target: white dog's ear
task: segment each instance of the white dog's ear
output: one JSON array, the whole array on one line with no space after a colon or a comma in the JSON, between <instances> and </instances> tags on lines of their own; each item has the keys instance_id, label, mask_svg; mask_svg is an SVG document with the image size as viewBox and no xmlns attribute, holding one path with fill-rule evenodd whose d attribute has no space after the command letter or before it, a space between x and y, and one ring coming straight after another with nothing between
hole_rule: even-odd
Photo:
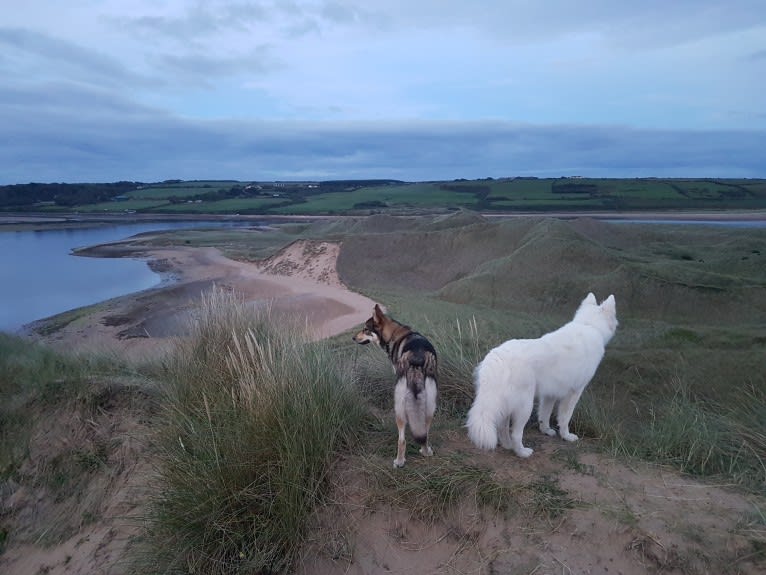
<instances>
[{"instance_id":1,"label":"white dog's ear","mask_svg":"<svg viewBox=\"0 0 766 575\"><path fill-rule=\"evenodd\" d=\"M583 301L583 303L589 303L597 305L597 301L594 294L590 292Z\"/></svg>"},{"instance_id":2,"label":"white dog's ear","mask_svg":"<svg viewBox=\"0 0 766 575\"><path fill-rule=\"evenodd\" d=\"M616 304L615 300L614 295L610 295L601 305L602 308L613 312L616 308Z\"/></svg>"}]
</instances>

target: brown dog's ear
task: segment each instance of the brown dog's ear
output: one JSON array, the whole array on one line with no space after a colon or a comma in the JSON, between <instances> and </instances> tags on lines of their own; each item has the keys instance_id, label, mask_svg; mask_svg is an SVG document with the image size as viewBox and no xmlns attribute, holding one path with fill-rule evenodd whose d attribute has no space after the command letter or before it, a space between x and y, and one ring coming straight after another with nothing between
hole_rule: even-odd
<instances>
[{"instance_id":1,"label":"brown dog's ear","mask_svg":"<svg viewBox=\"0 0 766 575\"><path fill-rule=\"evenodd\" d=\"M377 326L382 325L385 321L385 316L378 304L375 304L373 315L373 321Z\"/></svg>"}]
</instances>

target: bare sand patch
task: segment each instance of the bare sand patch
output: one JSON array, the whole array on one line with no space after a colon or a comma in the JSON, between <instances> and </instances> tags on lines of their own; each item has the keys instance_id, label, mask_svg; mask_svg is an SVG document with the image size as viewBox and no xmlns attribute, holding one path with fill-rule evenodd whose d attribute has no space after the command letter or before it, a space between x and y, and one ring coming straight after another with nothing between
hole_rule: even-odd
<instances>
[{"instance_id":1,"label":"bare sand patch","mask_svg":"<svg viewBox=\"0 0 766 575\"><path fill-rule=\"evenodd\" d=\"M260 262L252 263L232 260L214 248L172 247L153 250L132 247L129 242L113 244L90 250L90 254L105 257L129 257L145 259L152 268L165 276L163 283L158 287L104 302L88 312L42 338L51 345L71 350L126 354L133 359L165 351L173 342L173 338L183 334L202 295L215 287L233 292L252 305L269 305L274 312L295 315L303 320L312 336L318 338L333 336L364 322L370 314L375 302L364 296L351 291L340 280L335 266L340 247L338 243L300 240L292 243L275 255Z\"/></svg>"},{"instance_id":2,"label":"bare sand patch","mask_svg":"<svg viewBox=\"0 0 766 575\"><path fill-rule=\"evenodd\" d=\"M764 535L756 515L763 499L725 486L682 476L666 467L639 462L625 463L590 450L586 442L573 446L555 438L535 436L535 455L524 461L502 448L490 453L475 450L462 431L435 430L434 458L409 458L407 465L415 483L446 458L464 458L466 465L485 467L503 484L515 487L506 509L497 510L480 506L468 490L443 518L435 519L419 516L416 502L401 501L402 492L386 494L375 475L388 473L389 456L379 461L377 456L349 456L337 469L329 504L320 509L296 573L303 575L346 575L444 573L488 575L515 574L710 575L724 573L755 575L763 572L759 542Z\"/></svg>"}]
</instances>

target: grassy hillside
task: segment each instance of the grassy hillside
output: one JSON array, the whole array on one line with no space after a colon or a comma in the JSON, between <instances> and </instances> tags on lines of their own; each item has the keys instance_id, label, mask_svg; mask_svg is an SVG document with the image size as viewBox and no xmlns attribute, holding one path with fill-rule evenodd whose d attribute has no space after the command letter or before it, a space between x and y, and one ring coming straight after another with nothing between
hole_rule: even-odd
<instances>
[{"instance_id":1,"label":"grassy hillside","mask_svg":"<svg viewBox=\"0 0 766 575\"><path fill-rule=\"evenodd\" d=\"M568 319L588 290L602 298L615 293L621 325L611 359L624 380L645 385L648 378L659 385L681 375L695 392L720 398L732 388L763 381L766 309L766 230L744 230L706 226L612 224L590 220L523 219L446 227L449 218L440 221L442 229L432 232L427 224L404 232L359 234L344 242L338 264L341 277L354 288L411 302L399 313L415 324L444 313L423 313L432 307L419 303L420 296L426 293L431 306L443 306L465 322L473 315L493 318L485 346L513 337L535 337Z\"/></svg>"},{"instance_id":2,"label":"grassy hillside","mask_svg":"<svg viewBox=\"0 0 766 575\"><path fill-rule=\"evenodd\" d=\"M608 484L617 501L589 516L588 533L600 522L598 534L629 533L621 547L641 546L639 565L670 573L736 572L757 573L766 557L763 504L766 493L766 334L766 229L606 223L587 219L528 218L497 221L464 212L430 217L371 216L280 227L273 236L244 230L188 230L143 238L145 245L216 245L244 260L260 257L299 237L342 240L338 271L345 283L386 305L390 313L430 337L439 353L440 401L434 436L437 457L427 463L419 462L412 445L409 466L392 474L391 367L381 350L352 345L347 334L316 344L304 340L291 326L276 325L222 292L201 303L196 331L159 364L140 367L160 411L143 417L151 423L151 453L156 470L144 519L146 534L133 572L214 573L291 572L310 542L334 558L354 557L353 532L374 519L375 511L343 529L344 515L319 530L317 523L343 507L406 514L392 537L403 535L415 520L432 524L453 517L449 531L467 547L479 546L482 536L460 532L465 517L482 517L480 532L515 517L514 541L495 553L514 556L558 532L564 520L593 503L577 503L560 477L563 468L586 478L595 494L604 470L582 458L590 449L633 463L648 461L747 493L754 506L725 532L743 534L732 549L719 542L720 516L709 530L677 520L684 546L656 557L645 551L657 536L657 516L627 502L634 492ZM532 445L556 443L554 462L537 453L525 464L505 453L486 455L464 447L464 417L473 398L472 369L490 348L511 337L537 337L568 320L589 290L600 299L615 294L620 326L596 375L575 412L573 429L583 440L574 447L527 430ZM36 472L32 456L47 414L77 409L76 429L91 429L115 392L113 384L94 388L93 382L135 375L135 367L62 357L12 338L0 339L0 487L34 489L39 498L50 492L82 523L61 522L60 538L95 520L99 505L83 495L87 481L120 459L116 437L49 454ZM22 518L9 511L0 518L0 537L31 542L42 535L31 526L17 533Z\"/></svg>"},{"instance_id":3,"label":"grassy hillside","mask_svg":"<svg viewBox=\"0 0 766 575\"><path fill-rule=\"evenodd\" d=\"M302 237L343 241L337 268L344 283L386 304L397 315L449 348L466 348L475 364L489 348L510 337L536 337L568 320L588 290L600 298L615 294L621 326L586 399L597 406L610 405L612 441L626 445L641 439L629 434L634 425L656 413L656 402L681 397L712 411L754 409L747 419L762 415L766 358L763 328L766 322L766 230L705 226L609 223L583 218L565 220L539 217L496 221L463 211L451 215L428 217L399 217L380 215L283 227ZM472 395L470 365L455 367L454 396L444 396L461 415ZM738 462L751 461L735 474L747 483L763 480L757 457L741 456ZM241 231L229 234L225 249L235 254L251 241ZM450 342L457 325L477 327L473 342ZM596 436L606 435L601 422L580 422ZM200 233L190 244L206 245ZM381 377L388 378L388 369L382 368Z\"/></svg>"},{"instance_id":4,"label":"grassy hillside","mask_svg":"<svg viewBox=\"0 0 766 575\"><path fill-rule=\"evenodd\" d=\"M586 291L618 295L623 315L661 321L698 321L701 309L707 322L728 325L764 321L766 310L766 230L756 229L742 230L713 226L653 225L600 222L586 218L568 220L536 218L491 221L462 214L401 227L402 218L386 235L378 217L362 220L367 229L346 225L353 238L344 242L338 268L344 280L359 289L426 291L439 299L455 303L484 306L501 310L559 314L576 306Z\"/></svg>"}]
</instances>

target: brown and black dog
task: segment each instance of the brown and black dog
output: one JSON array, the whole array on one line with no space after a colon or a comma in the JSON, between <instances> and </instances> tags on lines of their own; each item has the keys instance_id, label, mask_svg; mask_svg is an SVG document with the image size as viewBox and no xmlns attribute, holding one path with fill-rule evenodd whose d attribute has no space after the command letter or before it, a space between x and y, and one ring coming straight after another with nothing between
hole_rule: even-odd
<instances>
[{"instance_id":1,"label":"brown and black dog","mask_svg":"<svg viewBox=\"0 0 766 575\"><path fill-rule=\"evenodd\" d=\"M354 342L361 344L376 342L386 351L393 366L397 381L394 394L396 421L399 433L397 456L393 463L395 468L404 466L406 445L405 430L408 423L414 439L421 447L419 452L425 456L431 456L433 452L428 440L429 429L435 412L437 397L437 356L433 345L421 334L385 315L376 303L372 316L366 322L362 330L353 337Z\"/></svg>"}]
</instances>

